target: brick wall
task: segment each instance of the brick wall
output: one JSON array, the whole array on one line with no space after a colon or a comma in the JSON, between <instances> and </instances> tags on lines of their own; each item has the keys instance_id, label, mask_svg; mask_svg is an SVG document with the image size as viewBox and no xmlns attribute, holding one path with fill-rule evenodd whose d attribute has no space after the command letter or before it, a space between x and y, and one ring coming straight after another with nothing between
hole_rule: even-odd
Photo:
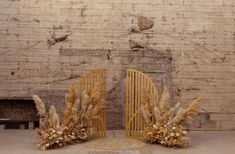
<instances>
[{"instance_id":1,"label":"brick wall","mask_svg":"<svg viewBox=\"0 0 235 154\"><path fill-rule=\"evenodd\" d=\"M163 79L171 90L172 101L181 101L185 107L193 99L200 95L204 96L203 111L196 120L192 129L211 130L228 130L235 129L235 28L235 0L158 0L154 1L150 0L46 0L1 0L0 6L0 98L29 98L34 93L42 97L48 104L55 104L58 109L63 108L63 98L69 83L75 82L88 70L96 68L107 68L108 72L108 125L110 129L123 128L124 106L124 78L126 68L134 68L147 73L156 81L157 85L161 87Z\"/></svg>"}]
</instances>

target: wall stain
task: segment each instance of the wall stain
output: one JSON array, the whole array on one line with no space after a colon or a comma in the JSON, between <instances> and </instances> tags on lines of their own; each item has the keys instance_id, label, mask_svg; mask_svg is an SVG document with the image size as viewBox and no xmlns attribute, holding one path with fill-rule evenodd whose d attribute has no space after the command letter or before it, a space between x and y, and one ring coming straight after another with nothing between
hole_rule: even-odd
<instances>
[{"instance_id":1,"label":"wall stain","mask_svg":"<svg viewBox=\"0 0 235 154\"><path fill-rule=\"evenodd\" d=\"M47 43L49 48L54 45L61 42L67 41L69 35L70 37L70 34L69 34L65 34L62 36L54 38L52 36L52 38L47 40Z\"/></svg>"}]
</instances>

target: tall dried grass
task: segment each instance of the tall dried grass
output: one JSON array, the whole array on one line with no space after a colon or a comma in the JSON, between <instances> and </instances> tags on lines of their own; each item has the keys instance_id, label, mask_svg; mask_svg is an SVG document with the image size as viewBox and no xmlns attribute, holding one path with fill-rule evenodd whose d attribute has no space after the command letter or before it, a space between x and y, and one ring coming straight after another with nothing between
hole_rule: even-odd
<instances>
[{"instance_id":1,"label":"tall dried grass","mask_svg":"<svg viewBox=\"0 0 235 154\"><path fill-rule=\"evenodd\" d=\"M145 122L147 127L143 133L145 142L154 143L159 143L166 146L173 147L185 147L189 145L189 138L186 131L183 126L185 124L192 124L193 118L199 111L201 103L201 97L193 101L190 106L186 109L181 108L180 103L176 103L176 105L171 108L169 104L169 93L166 87L165 87L159 100L153 97L151 93L144 91L144 101L141 106L141 111Z\"/></svg>"},{"instance_id":2,"label":"tall dried grass","mask_svg":"<svg viewBox=\"0 0 235 154\"><path fill-rule=\"evenodd\" d=\"M101 119L101 113L105 106L101 96L100 87L97 83L91 91L89 95L86 90L80 92L80 95L77 87L73 85L69 88L69 93L65 95L65 109L61 117L59 117L54 106L50 106L49 111L46 112L45 105L41 99L37 95L33 95L34 100L38 111L38 115L43 118L43 123L39 124L44 126L40 127L37 131L41 138L41 142L37 146L42 150L61 147L66 145L71 144L82 142L87 140L94 134L96 129L92 129L93 125L92 126L92 121Z\"/></svg>"}]
</instances>

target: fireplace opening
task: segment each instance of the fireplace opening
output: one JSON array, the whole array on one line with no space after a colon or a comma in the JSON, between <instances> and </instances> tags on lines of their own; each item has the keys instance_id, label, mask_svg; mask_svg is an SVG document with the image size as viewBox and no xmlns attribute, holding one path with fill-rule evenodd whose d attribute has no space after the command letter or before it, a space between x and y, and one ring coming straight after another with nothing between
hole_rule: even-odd
<instances>
[{"instance_id":1,"label":"fireplace opening","mask_svg":"<svg viewBox=\"0 0 235 154\"><path fill-rule=\"evenodd\" d=\"M39 119L37 116L37 110L33 100L15 99L0 99L0 127L4 129L33 129L38 128L39 124Z\"/></svg>"}]
</instances>

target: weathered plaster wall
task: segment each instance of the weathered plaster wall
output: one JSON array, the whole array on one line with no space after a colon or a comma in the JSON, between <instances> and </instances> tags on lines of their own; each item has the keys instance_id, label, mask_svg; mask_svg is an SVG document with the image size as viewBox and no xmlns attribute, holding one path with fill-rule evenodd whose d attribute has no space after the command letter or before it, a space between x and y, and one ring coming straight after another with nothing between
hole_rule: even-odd
<instances>
[{"instance_id":1,"label":"weathered plaster wall","mask_svg":"<svg viewBox=\"0 0 235 154\"><path fill-rule=\"evenodd\" d=\"M197 119L192 129L215 130L228 130L235 129L235 19L235 0L155 0L77 0L5 0L0 2L0 98L30 98L33 93L37 94L50 104L55 104L60 110L63 106L63 96L69 84L77 81L82 74L88 70L100 67L108 68L108 128L123 128L124 92L124 78L126 68L135 68L149 74L161 88L163 79L171 90L172 100L181 101L185 106L193 99L200 95L204 97L203 111Z\"/></svg>"}]
</instances>

